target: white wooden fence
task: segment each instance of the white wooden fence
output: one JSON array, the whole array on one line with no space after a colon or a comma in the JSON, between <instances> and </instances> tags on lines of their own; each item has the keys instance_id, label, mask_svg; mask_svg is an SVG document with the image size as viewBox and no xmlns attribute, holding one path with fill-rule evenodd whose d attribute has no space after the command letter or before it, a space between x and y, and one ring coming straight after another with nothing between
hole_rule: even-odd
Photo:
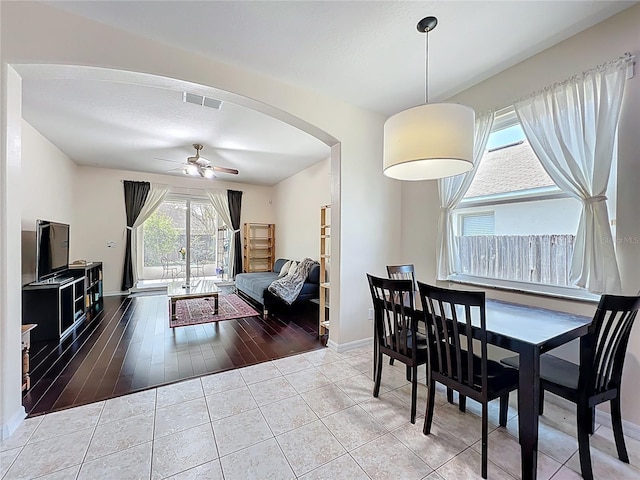
<instances>
[{"instance_id":1,"label":"white wooden fence","mask_svg":"<svg viewBox=\"0 0 640 480\"><path fill-rule=\"evenodd\" d=\"M574 235L500 235L496 236L458 236L461 265L461 274L553 285L570 286L569 277L574 241Z\"/></svg>"}]
</instances>

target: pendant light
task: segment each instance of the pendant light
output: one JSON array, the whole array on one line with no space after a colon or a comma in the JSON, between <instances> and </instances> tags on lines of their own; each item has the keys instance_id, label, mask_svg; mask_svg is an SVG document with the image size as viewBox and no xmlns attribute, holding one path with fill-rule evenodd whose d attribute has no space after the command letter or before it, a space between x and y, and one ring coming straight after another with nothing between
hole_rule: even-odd
<instances>
[{"instance_id":1,"label":"pendant light","mask_svg":"<svg viewBox=\"0 0 640 480\"><path fill-rule=\"evenodd\" d=\"M388 118L384 125L383 173L390 178L412 181L435 179L461 174L473 168L473 152L475 113L470 107L454 103L428 103L428 33L435 28L438 20L434 17L426 17L417 24L418 31L425 34L425 104L404 110Z\"/></svg>"}]
</instances>

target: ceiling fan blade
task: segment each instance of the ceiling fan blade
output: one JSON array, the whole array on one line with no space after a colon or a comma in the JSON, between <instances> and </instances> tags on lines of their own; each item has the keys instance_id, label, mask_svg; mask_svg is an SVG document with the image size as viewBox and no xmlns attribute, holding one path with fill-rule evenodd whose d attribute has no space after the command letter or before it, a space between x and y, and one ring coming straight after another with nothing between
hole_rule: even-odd
<instances>
[{"instance_id":1,"label":"ceiling fan blade","mask_svg":"<svg viewBox=\"0 0 640 480\"><path fill-rule=\"evenodd\" d=\"M215 166L210 167L215 171L225 173L233 174L237 174L239 173L237 169L227 168L225 167Z\"/></svg>"},{"instance_id":2,"label":"ceiling fan blade","mask_svg":"<svg viewBox=\"0 0 640 480\"><path fill-rule=\"evenodd\" d=\"M154 160L156 160L173 163L175 164L182 163L184 162L177 160L172 160L156 157L154 157Z\"/></svg>"}]
</instances>

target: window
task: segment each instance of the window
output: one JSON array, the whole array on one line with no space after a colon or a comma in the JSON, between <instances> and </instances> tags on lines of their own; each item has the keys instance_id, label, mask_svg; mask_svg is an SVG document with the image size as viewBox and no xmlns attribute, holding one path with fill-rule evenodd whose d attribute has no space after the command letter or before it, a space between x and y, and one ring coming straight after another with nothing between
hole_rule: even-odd
<instances>
[{"instance_id":1,"label":"window","mask_svg":"<svg viewBox=\"0 0 640 480\"><path fill-rule=\"evenodd\" d=\"M489 213L461 214L459 216L461 222L460 229L462 236L489 235L494 235L495 227L495 219L494 212L487 212Z\"/></svg>"},{"instance_id":2,"label":"window","mask_svg":"<svg viewBox=\"0 0 640 480\"><path fill-rule=\"evenodd\" d=\"M216 211L208 199L190 196L169 195L153 214L144 222L138 244L139 260L139 275L141 280L169 280L184 279L188 270L191 277L201 277L226 279L228 275L228 256L230 235L219 220Z\"/></svg>"},{"instance_id":3,"label":"window","mask_svg":"<svg viewBox=\"0 0 640 480\"><path fill-rule=\"evenodd\" d=\"M585 296L582 289L570 285L570 271L574 240L582 207L580 202L561 191L547 174L529 144L513 109L496 116L486 150L473 181L454 214L454 229L458 242L459 263L458 272L451 279L525 290L573 296ZM615 168L609 185L615 185ZM608 198L615 198L615 192L608 192ZM612 224L615 224L615 212L611 212Z\"/></svg>"}]
</instances>

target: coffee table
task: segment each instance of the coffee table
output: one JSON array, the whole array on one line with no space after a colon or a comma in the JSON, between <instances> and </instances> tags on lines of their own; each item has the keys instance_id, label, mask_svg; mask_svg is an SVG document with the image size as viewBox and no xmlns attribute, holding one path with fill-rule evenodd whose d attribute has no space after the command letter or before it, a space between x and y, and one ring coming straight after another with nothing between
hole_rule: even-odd
<instances>
[{"instance_id":1,"label":"coffee table","mask_svg":"<svg viewBox=\"0 0 640 480\"><path fill-rule=\"evenodd\" d=\"M176 304L177 300L181 300L193 298L199 298L210 297L214 299L214 314L218 314L218 300L220 291L214 281L210 280L200 280L193 283L188 286L184 286L184 282L170 282L167 287L167 294L169 298L170 316L171 321L176 319Z\"/></svg>"}]
</instances>

